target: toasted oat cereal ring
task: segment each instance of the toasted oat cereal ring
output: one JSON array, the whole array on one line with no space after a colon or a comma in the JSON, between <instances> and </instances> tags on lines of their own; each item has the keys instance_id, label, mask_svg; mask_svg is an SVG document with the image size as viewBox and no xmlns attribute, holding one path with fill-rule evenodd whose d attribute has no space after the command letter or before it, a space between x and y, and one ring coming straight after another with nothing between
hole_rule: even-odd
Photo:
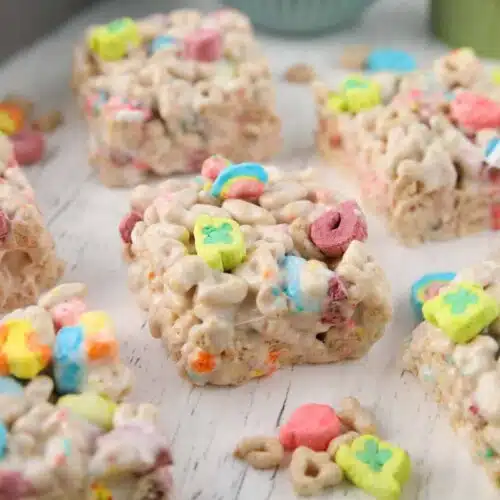
<instances>
[{"instance_id":1,"label":"toasted oat cereal ring","mask_svg":"<svg viewBox=\"0 0 500 500\"><path fill-rule=\"evenodd\" d=\"M310 238L317 248L324 254L331 257L336 257L342 255L347 249L350 243L354 240L364 241L367 236L367 226L366 221L358 205L355 201L347 201L342 203L335 209L329 210L316 219L310 226L309 234Z\"/></svg>"},{"instance_id":2,"label":"toasted oat cereal ring","mask_svg":"<svg viewBox=\"0 0 500 500\"><path fill-rule=\"evenodd\" d=\"M137 223L142 220L142 216L135 212L131 212L125 216L121 221L119 225L119 231L123 242L127 244L132 243L131 235L134 228Z\"/></svg>"},{"instance_id":3,"label":"toasted oat cereal ring","mask_svg":"<svg viewBox=\"0 0 500 500\"><path fill-rule=\"evenodd\" d=\"M258 437L246 438L239 442L233 453L234 457L247 461L253 467L257 469L272 469L279 466L284 456L284 450L282 445L277 438L266 437L256 436Z\"/></svg>"},{"instance_id":4,"label":"toasted oat cereal ring","mask_svg":"<svg viewBox=\"0 0 500 500\"><path fill-rule=\"evenodd\" d=\"M13 144L15 157L19 165L30 165L38 162L43 158L46 147L45 139L43 133L34 130L26 129L10 137Z\"/></svg>"}]
</instances>

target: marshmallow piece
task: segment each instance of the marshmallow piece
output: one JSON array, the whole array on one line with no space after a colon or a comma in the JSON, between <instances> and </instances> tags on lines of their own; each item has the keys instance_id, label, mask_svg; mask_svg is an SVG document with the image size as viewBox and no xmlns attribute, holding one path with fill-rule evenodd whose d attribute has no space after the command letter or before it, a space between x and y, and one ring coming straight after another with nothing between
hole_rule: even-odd
<instances>
[{"instance_id":1,"label":"marshmallow piece","mask_svg":"<svg viewBox=\"0 0 500 500\"><path fill-rule=\"evenodd\" d=\"M110 430L113 426L113 417L117 407L116 403L95 393L89 392L75 395L73 394L63 396L58 400L57 405L60 408L65 408L70 410L76 415L105 430Z\"/></svg>"},{"instance_id":2,"label":"marshmallow piece","mask_svg":"<svg viewBox=\"0 0 500 500\"><path fill-rule=\"evenodd\" d=\"M300 446L304 446L316 451L325 451L328 447L329 443L341 433L341 423L335 411L328 405L312 403L303 405L293 412L287 423L282 426L279 433L279 439L286 450L294 450Z\"/></svg>"},{"instance_id":3,"label":"marshmallow piece","mask_svg":"<svg viewBox=\"0 0 500 500\"><path fill-rule=\"evenodd\" d=\"M433 273L427 274L422 277L413 284L411 290L411 304L418 321L423 321L422 307L426 301L432 299L438 295L441 289L454 279L456 275L455 273Z\"/></svg>"},{"instance_id":4,"label":"marshmallow piece","mask_svg":"<svg viewBox=\"0 0 500 500\"><path fill-rule=\"evenodd\" d=\"M22 379L32 379L46 367L51 358L51 349L48 345L41 343L31 321L23 319L10 319L1 324L0 329L0 374L5 375L11 374L16 377Z\"/></svg>"},{"instance_id":5,"label":"marshmallow piece","mask_svg":"<svg viewBox=\"0 0 500 500\"><path fill-rule=\"evenodd\" d=\"M253 200L257 199L263 194L265 185L268 181L268 176L267 172L260 164L254 163L243 163L241 164L231 165L222 170L219 174L210 189L212 196L224 199L231 198L246 199Z\"/></svg>"},{"instance_id":6,"label":"marshmallow piece","mask_svg":"<svg viewBox=\"0 0 500 500\"><path fill-rule=\"evenodd\" d=\"M496 137L489 141L485 151L486 161L489 167L500 169L500 138Z\"/></svg>"},{"instance_id":7,"label":"marshmallow piece","mask_svg":"<svg viewBox=\"0 0 500 500\"><path fill-rule=\"evenodd\" d=\"M211 181L215 181L219 174L223 170L231 164L227 159L219 155L212 155L203 162L201 170L201 175L205 178Z\"/></svg>"},{"instance_id":8,"label":"marshmallow piece","mask_svg":"<svg viewBox=\"0 0 500 500\"><path fill-rule=\"evenodd\" d=\"M221 58L223 49L221 33L218 30L210 28L201 28L186 36L184 40L183 57L186 59L196 60L202 62L212 62Z\"/></svg>"},{"instance_id":9,"label":"marshmallow piece","mask_svg":"<svg viewBox=\"0 0 500 500\"><path fill-rule=\"evenodd\" d=\"M433 299L426 302L423 306L423 315L428 322L439 328L456 343L464 344L470 341L499 316L500 308L496 300L483 291L480 285L470 282L460 282L448 288L442 293Z\"/></svg>"},{"instance_id":10,"label":"marshmallow piece","mask_svg":"<svg viewBox=\"0 0 500 500\"><path fill-rule=\"evenodd\" d=\"M194 230L195 244L196 252L211 268L222 271L228 271L233 269L241 263L246 255L246 251L244 238L239 225L231 219L225 218L211 217L207 215L200 215L196 220Z\"/></svg>"},{"instance_id":11,"label":"marshmallow piece","mask_svg":"<svg viewBox=\"0 0 500 500\"><path fill-rule=\"evenodd\" d=\"M129 50L139 46L141 42L139 30L136 22L130 18L121 18L103 26L99 26L93 29L89 36L88 43L90 50L100 57L103 61L117 61L125 57Z\"/></svg>"},{"instance_id":12,"label":"marshmallow piece","mask_svg":"<svg viewBox=\"0 0 500 500\"><path fill-rule=\"evenodd\" d=\"M411 465L409 456L403 449L383 441L372 435L363 435L353 440L350 444L341 446L335 456L336 461L350 481L358 487L376 498L383 498L389 500L396 500L400 498L403 486L409 478L411 471Z\"/></svg>"}]
</instances>

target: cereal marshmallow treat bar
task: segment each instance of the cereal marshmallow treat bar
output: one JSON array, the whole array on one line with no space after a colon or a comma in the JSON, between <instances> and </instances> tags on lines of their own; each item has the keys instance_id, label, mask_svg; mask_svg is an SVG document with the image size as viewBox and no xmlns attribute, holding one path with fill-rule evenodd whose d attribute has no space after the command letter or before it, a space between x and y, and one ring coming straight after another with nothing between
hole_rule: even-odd
<instances>
[{"instance_id":1,"label":"cereal marshmallow treat bar","mask_svg":"<svg viewBox=\"0 0 500 500\"><path fill-rule=\"evenodd\" d=\"M441 289L439 295L423 303L423 313L425 320L414 331L405 355L405 365L432 393L440 404L448 411L452 425L457 432L466 438L474 461L483 466L495 483L500 486L500 290L500 254L478 265L459 273L455 279Z\"/></svg>"},{"instance_id":2,"label":"cereal marshmallow treat bar","mask_svg":"<svg viewBox=\"0 0 500 500\"><path fill-rule=\"evenodd\" d=\"M54 285L63 272L63 264L56 256L53 241L45 226L42 216L36 204L33 190L15 160L12 145L5 135L0 134L0 294L0 312L4 312L33 303L43 291Z\"/></svg>"},{"instance_id":3,"label":"cereal marshmallow treat bar","mask_svg":"<svg viewBox=\"0 0 500 500\"><path fill-rule=\"evenodd\" d=\"M156 187L138 186L133 194L131 211L122 221L120 229L129 265L129 284L143 308L148 309L152 334L162 340L182 375L195 384L237 385L254 378L270 374L282 365L305 363L327 363L362 357L381 335L390 315L389 288L383 272L368 253L363 242L367 235L366 221L355 201L339 201L319 182L314 182L311 172L285 173L253 163L233 164L218 156L205 160L201 177L193 180L168 180Z\"/></svg>"},{"instance_id":4,"label":"cereal marshmallow treat bar","mask_svg":"<svg viewBox=\"0 0 500 500\"><path fill-rule=\"evenodd\" d=\"M182 9L165 15L159 14L135 21L128 18L116 20L106 25L89 28L83 42L76 48L74 56L73 84L87 120L90 139L90 161L99 171L101 180L108 185L137 185L150 171L165 177L177 172L198 172L204 159L214 153L220 153L239 161L248 160L261 161L273 155L281 146L280 122L275 113L274 92L268 65L255 40L249 20L237 10L224 9L205 16L194 10Z\"/></svg>"},{"instance_id":5,"label":"cereal marshmallow treat bar","mask_svg":"<svg viewBox=\"0 0 500 500\"><path fill-rule=\"evenodd\" d=\"M156 409L153 405L124 403L123 399L132 387L131 371L118 358L118 346L112 321L105 312L88 310L85 301L86 287L79 283L60 285L42 296L37 305L17 310L4 317L0 324L0 500L7 500L109 500L113 498L120 500L168 500L171 489L170 466L172 462L167 439L160 431L156 423Z\"/></svg>"},{"instance_id":6,"label":"cereal marshmallow treat bar","mask_svg":"<svg viewBox=\"0 0 500 500\"><path fill-rule=\"evenodd\" d=\"M389 74L375 74L370 77L360 76L347 78L338 91L332 92L324 83L314 82L318 119L317 144L320 151L328 160L350 164L359 178L363 203L384 216L391 232L405 245L414 245L429 240L449 239L484 230L500 228L500 195L498 170L500 166L500 89L470 49L459 49L436 60L432 71L411 73L401 77Z\"/></svg>"}]
</instances>

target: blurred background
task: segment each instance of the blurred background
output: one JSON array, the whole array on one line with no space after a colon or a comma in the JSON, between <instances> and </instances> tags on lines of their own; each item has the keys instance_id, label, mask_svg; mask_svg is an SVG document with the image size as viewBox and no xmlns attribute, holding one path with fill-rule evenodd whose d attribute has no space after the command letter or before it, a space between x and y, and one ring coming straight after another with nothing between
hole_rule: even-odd
<instances>
[{"instance_id":1,"label":"blurred background","mask_svg":"<svg viewBox=\"0 0 500 500\"><path fill-rule=\"evenodd\" d=\"M341 29L353 36L369 39L373 43L382 40L403 42L419 30L422 44L426 44L426 34L431 31L453 46L472 46L484 57L500 57L500 32L497 25L500 14L500 2L491 0L266 0L224 0L220 2L208 0L189 1L169 0L158 1L142 0L120 0L112 2L101 2L94 0L5 0L0 3L0 61L53 30L73 16L97 3L106 3L119 5L123 15L144 14L145 8L163 11L185 6L211 10L222 4L240 9L247 13L258 27L267 32L281 35L306 37L329 34Z\"/></svg>"}]
</instances>

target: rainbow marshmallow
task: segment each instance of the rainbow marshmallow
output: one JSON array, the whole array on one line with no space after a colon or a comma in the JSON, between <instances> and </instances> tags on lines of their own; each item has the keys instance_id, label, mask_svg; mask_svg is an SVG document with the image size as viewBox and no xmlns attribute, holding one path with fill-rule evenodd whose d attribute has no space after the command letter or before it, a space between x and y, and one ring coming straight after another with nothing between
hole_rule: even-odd
<instances>
[{"instance_id":1,"label":"rainbow marshmallow","mask_svg":"<svg viewBox=\"0 0 500 500\"><path fill-rule=\"evenodd\" d=\"M449 272L441 272L437 273L426 274L413 284L411 290L411 304L418 321L423 321L422 309L424 302L433 298L439 294L441 288L449 284L455 277L457 273Z\"/></svg>"},{"instance_id":2,"label":"rainbow marshmallow","mask_svg":"<svg viewBox=\"0 0 500 500\"><path fill-rule=\"evenodd\" d=\"M254 163L242 163L229 166L220 172L211 187L211 195L215 197L219 197L223 199L233 198L248 199L253 199L257 198L263 193L265 185L268 181L268 173L260 164Z\"/></svg>"}]
</instances>

